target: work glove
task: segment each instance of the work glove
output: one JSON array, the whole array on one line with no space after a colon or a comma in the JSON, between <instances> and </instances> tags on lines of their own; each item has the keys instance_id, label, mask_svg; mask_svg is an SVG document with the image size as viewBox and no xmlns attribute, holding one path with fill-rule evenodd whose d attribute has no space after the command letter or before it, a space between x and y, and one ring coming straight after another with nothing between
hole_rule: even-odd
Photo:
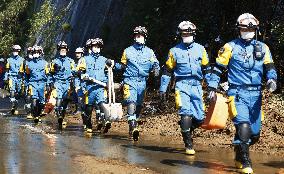
<instances>
[{"instance_id":1,"label":"work glove","mask_svg":"<svg viewBox=\"0 0 284 174\"><path fill-rule=\"evenodd\" d=\"M17 76L18 79L21 79L23 77L23 73L19 72Z\"/></svg>"},{"instance_id":2,"label":"work glove","mask_svg":"<svg viewBox=\"0 0 284 174\"><path fill-rule=\"evenodd\" d=\"M52 90L51 85L47 84L46 87L46 91L48 95L51 91Z\"/></svg>"},{"instance_id":3,"label":"work glove","mask_svg":"<svg viewBox=\"0 0 284 174\"><path fill-rule=\"evenodd\" d=\"M268 91L272 93L273 92L277 89L277 84L276 80L272 79L269 79L266 84Z\"/></svg>"},{"instance_id":4,"label":"work glove","mask_svg":"<svg viewBox=\"0 0 284 174\"><path fill-rule=\"evenodd\" d=\"M153 69L154 77L158 77L160 73L159 69L157 68L155 68Z\"/></svg>"},{"instance_id":5,"label":"work glove","mask_svg":"<svg viewBox=\"0 0 284 174\"><path fill-rule=\"evenodd\" d=\"M208 105L212 102L215 101L216 101L217 98L216 93L216 89L211 87L208 87L207 92L207 96L205 100L205 104Z\"/></svg>"},{"instance_id":6,"label":"work glove","mask_svg":"<svg viewBox=\"0 0 284 174\"><path fill-rule=\"evenodd\" d=\"M114 65L114 60L108 59L107 58L106 63L107 66L112 68Z\"/></svg>"},{"instance_id":7,"label":"work glove","mask_svg":"<svg viewBox=\"0 0 284 174\"><path fill-rule=\"evenodd\" d=\"M76 93L78 93L78 91L82 88L80 86L76 86L75 89Z\"/></svg>"},{"instance_id":8,"label":"work glove","mask_svg":"<svg viewBox=\"0 0 284 174\"><path fill-rule=\"evenodd\" d=\"M55 63L54 65L54 69L55 71L59 71L61 68L61 66Z\"/></svg>"},{"instance_id":9,"label":"work glove","mask_svg":"<svg viewBox=\"0 0 284 174\"><path fill-rule=\"evenodd\" d=\"M117 90L121 89L123 87L123 83L114 83L114 89Z\"/></svg>"},{"instance_id":10,"label":"work glove","mask_svg":"<svg viewBox=\"0 0 284 174\"><path fill-rule=\"evenodd\" d=\"M81 77L82 80L89 80L89 75L87 74L82 74Z\"/></svg>"}]
</instances>

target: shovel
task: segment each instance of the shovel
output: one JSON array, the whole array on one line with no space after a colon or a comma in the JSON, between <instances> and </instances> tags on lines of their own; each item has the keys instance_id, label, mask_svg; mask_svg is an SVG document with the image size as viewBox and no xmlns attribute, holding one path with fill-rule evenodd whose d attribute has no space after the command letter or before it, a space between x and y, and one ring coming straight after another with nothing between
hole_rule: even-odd
<instances>
[{"instance_id":1,"label":"shovel","mask_svg":"<svg viewBox=\"0 0 284 174\"><path fill-rule=\"evenodd\" d=\"M113 79L113 72L111 67L108 67L108 104L105 105L107 112L108 110L109 120L112 121L117 121L121 120L123 116L123 112L122 105L121 103L116 103L115 100L115 90L114 92L115 86Z\"/></svg>"}]
</instances>

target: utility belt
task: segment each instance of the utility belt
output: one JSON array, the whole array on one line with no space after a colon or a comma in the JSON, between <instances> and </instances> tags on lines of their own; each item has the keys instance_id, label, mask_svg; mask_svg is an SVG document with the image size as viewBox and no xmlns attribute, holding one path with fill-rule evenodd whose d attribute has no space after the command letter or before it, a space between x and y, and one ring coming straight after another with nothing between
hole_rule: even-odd
<instances>
[{"instance_id":1,"label":"utility belt","mask_svg":"<svg viewBox=\"0 0 284 174\"><path fill-rule=\"evenodd\" d=\"M127 80L134 81L142 82L147 80L147 77L143 76L139 76L141 77L125 77L125 81L127 78Z\"/></svg>"},{"instance_id":2,"label":"utility belt","mask_svg":"<svg viewBox=\"0 0 284 174\"><path fill-rule=\"evenodd\" d=\"M45 79L40 79L38 80L34 80L27 82L30 83L34 83L43 82L47 82L47 80Z\"/></svg>"},{"instance_id":3,"label":"utility belt","mask_svg":"<svg viewBox=\"0 0 284 174\"><path fill-rule=\"evenodd\" d=\"M240 89L251 91L258 91L262 89L262 86L260 85L248 85L244 84L246 85L241 85L229 84L229 89L235 89L239 90Z\"/></svg>"},{"instance_id":4,"label":"utility belt","mask_svg":"<svg viewBox=\"0 0 284 174\"><path fill-rule=\"evenodd\" d=\"M67 83L71 83L71 77L70 77L66 79L55 79L56 82L67 84Z\"/></svg>"},{"instance_id":5,"label":"utility belt","mask_svg":"<svg viewBox=\"0 0 284 174\"><path fill-rule=\"evenodd\" d=\"M176 82L179 82L191 85L192 86L197 86L201 85L201 80L200 80L195 77L176 77Z\"/></svg>"},{"instance_id":6,"label":"utility belt","mask_svg":"<svg viewBox=\"0 0 284 174\"><path fill-rule=\"evenodd\" d=\"M8 73L8 77L17 77L19 73L15 73L11 74L12 73Z\"/></svg>"}]
</instances>

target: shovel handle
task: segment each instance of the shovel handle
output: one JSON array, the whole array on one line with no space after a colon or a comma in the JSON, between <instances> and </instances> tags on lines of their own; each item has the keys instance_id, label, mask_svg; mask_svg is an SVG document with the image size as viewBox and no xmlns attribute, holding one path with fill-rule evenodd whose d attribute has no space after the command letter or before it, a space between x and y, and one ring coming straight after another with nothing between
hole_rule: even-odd
<instances>
[{"instance_id":1,"label":"shovel handle","mask_svg":"<svg viewBox=\"0 0 284 174\"><path fill-rule=\"evenodd\" d=\"M90 80L94 83L98 84L104 87L108 86L107 85L107 84L101 81L97 80L94 78L89 78L89 80Z\"/></svg>"}]
</instances>

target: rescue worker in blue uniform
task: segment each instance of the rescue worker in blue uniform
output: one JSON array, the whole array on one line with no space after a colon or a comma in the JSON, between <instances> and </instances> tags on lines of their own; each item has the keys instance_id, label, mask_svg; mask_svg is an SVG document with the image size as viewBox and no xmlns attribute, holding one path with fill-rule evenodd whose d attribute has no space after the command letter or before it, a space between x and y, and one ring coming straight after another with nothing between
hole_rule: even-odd
<instances>
[{"instance_id":1,"label":"rescue worker in blue uniform","mask_svg":"<svg viewBox=\"0 0 284 174\"><path fill-rule=\"evenodd\" d=\"M123 77L124 77L123 81L124 85L123 88L124 98L124 102L127 106L127 116L129 127L129 133L131 139L132 137L134 141L138 141L139 137L138 122L142 108L145 90L146 88L146 83L149 73L153 71L155 77L158 78L160 69L159 63L154 53L154 51L145 45L146 40L147 36L147 31L145 27L139 26L135 28L133 33L134 35L134 44L124 50L122 55L121 62L115 64L115 68L119 70L124 70Z\"/></svg>"},{"instance_id":2,"label":"rescue worker in blue uniform","mask_svg":"<svg viewBox=\"0 0 284 174\"><path fill-rule=\"evenodd\" d=\"M68 50L68 46L64 41L60 41L57 45L57 49L59 52L59 56L54 59L51 63L50 67L50 71L52 75L53 84L53 88L55 88L56 102L55 110L57 118L58 118L59 129L60 129L67 124L64 120L65 115L67 106L68 104L68 99L70 95L70 84L74 74L76 73L76 69L74 60L68 57L67 54Z\"/></svg>"},{"instance_id":3,"label":"rescue worker in blue uniform","mask_svg":"<svg viewBox=\"0 0 284 174\"><path fill-rule=\"evenodd\" d=\"M12 55L11 57L7 59L6 67L7 77L9 81L9 83L10 99L12 104L11 113L13 114L17 114L17 106L18 100L20 96L22 88L23 79L24 69L23 64L24 60L19 54L21 50L21 48L19 45L16 45L12 46Z\"/></svg>"},{"instance_id":4,"label":"rescue worker in blue uniform","mask_svg":"<svg viewBox=\"0 0 284 174\"><path fill-rule=\"evenodd\" d=\"M99 106L100 110L100 114L96 115L97 119L97 129L104 127L104 133L108 132L111 126L111 122L109 121L109 117L107 113L106 102L107 95L105 87L102 86L91 81L90 78L93 78L102 82L107 83L108 79L106 69L107 68L106 63L108 59L101 55L101 50L103 47L103 40L99 38L89 39L86 43L86 47L88 51L88 55L82 58L77 66L78 73L85 82L86 84L84 115L83 124L86 125L86 129L87 133L92 133L92 113L95 103Z\"/></svg>"},{"instance_id":5,"label":"rescue worker in blue uniform","mask_svg":"<svg viewBox=\"0 0 284 174\"><path fill-rule=\"evenodd\" d=\"M201 45L195 42L196 28L194 24L189 21L182 21L178 26L177 34L181 37L182 41L174 47L170 49L164 70L161 79L160 94L162 102L165 101L165 97L168 86L170 82L172 73L173 73L176 79L175 94L176 105L180 118L179 125L180 123L181 132L185 146L185 150L186 154L191 155L195 155L195 150L193 149L193 145L192 134L195 128L199 127L203 123L204 119L204 110L203 99L202 82L204 78L208 82L210 75L210 69L209 60L205 48Z\"/></svg>"},{"instance_id":6,"label":"rescue worker in blue uniform","mask_svg":"<svg viewBox=\"0 0 284 174\"><path fill-rule=\"evenodd\" d=\"M26 56L24 62L24 71L25 69L24 77L24 81L25 97L25 103L24 107L27 113L27 119L33 119L33 117L31 111L31 95L29 93L29 82L28 84L29 80L29 76L26 71L26 68L25 68L27 64L29 64L30 60L31 62L33 58L33 51L32 53L33 47L28 47L27 49Z\"/></svg>"},{"instance_id":7,"label":"rescue worker in blue uniform","mask_svg":"<svg viewBox=\"0 0 284 174\"><path fill-rule=\"evenodd\" d=\"M27 76L29 88L28 86L29 95L31 96L32 103L31 101L31 109L32 115L34 119L34 122L37 123L41 121L40 116L45 104L45 92L47 85L48 87L49 66L48 62L44 60L43 55L43 48L40 46L34 46L32 51L33 53L33 59L26 63L25 67L25 71Z\"/></svg>"},{"instance_id":8,"label":"rescue worker in blue uniform","mask_svg":"<svg viewBox=\"0 0 284 174\"><path fill-rule=\"evenodd\" d=\"M260 137L262 114L262 110L261 106L262 102L262 94L261 90L262 82L262 78L266 73L267 84L268 90L271 92L275 91L277 86L276 84L277 76L272 57L268 46L254 38L257 36L259 21L252 15L248 13L243 13L237 20L237 26L239 33L239 38L225 44L219 51L216 61L216 65L213 70L209 85L211 89L210 91L209 100L213 99L215 95L214 90L218 87L220 80L220 75L224 70L228 70L228 78L229 88L228 92L229 100L229 114L231 117L236 129L236 133L233 142L235 149L236 156L235 157L236 167L240 169L242 173L253 173L252 164L249 155L249 146L252 145L258 141Z\"/></svg>"},{"instance_id":9,"label":"rescue worker in blue uniform","mask_svg":"<svg viewBox=\"0 0 284 174\"><path fill-rule=\"evenodd\" d=\"M74 80L75 90L73 93L73 99L75 103L76 107L76 112L75 110L74 114L80 114L82 110L83 100L84 92L83 94L84 87L84 83L81 83L81 80L77 75ZM77 47L75 51L75 57L76 68L84 56L84 49L80 47Z\"/></svg>"}]
</instances>

